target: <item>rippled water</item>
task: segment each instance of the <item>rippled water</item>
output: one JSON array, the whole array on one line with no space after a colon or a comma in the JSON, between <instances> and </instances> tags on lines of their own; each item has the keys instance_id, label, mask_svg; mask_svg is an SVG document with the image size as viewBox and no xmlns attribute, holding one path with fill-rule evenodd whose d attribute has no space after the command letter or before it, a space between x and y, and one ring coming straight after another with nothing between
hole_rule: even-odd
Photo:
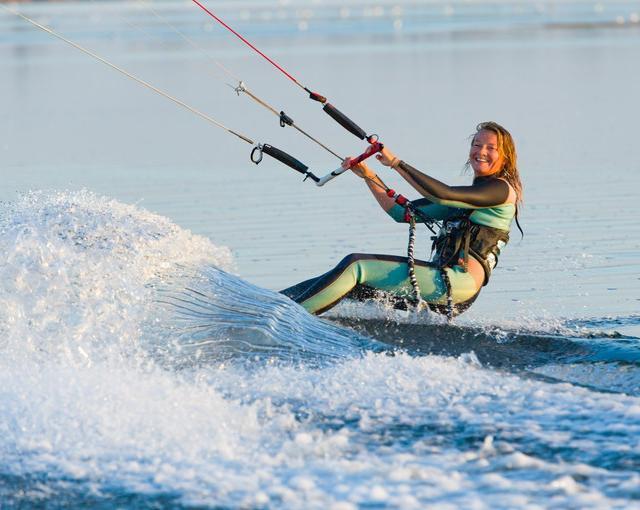
<instances>
[{"instance_id":1,"label":"rippled water","mask_svg":"<svg viewBox=\"0 0 640 510\"><path fill-rule=\"evenodd\" d=\"M636 141L640 4L636 2L256 2L209 3L298 77L319 91L408 160L448 182L460 182L467 138L476 122L491 118L505 123L516 136L525 185L524 240L515 234L490 283L471 310L450 325L435 317L387 310L382 304L345 303L323 319L314 317L274 291L323 271L351 251L402 254L407 232L380 213L358 180L346 174L320 190L272 161L252 166L246 145L0 10L0 178L0 507L5 508L508 508L640 508L640 256L640 230L635 219L640 154ZM361 143L337 127L288 82L185 2L153 2L154 10L203 48L195 50L141 2L21 3L20 10L250 136L292 152L320 175L337 163L226 86L234 81L209 62L213 56L251 87L342 154L361 152ZM423 231L420 250L428 250L428 235Z\"/></svg>"}]
</instances>

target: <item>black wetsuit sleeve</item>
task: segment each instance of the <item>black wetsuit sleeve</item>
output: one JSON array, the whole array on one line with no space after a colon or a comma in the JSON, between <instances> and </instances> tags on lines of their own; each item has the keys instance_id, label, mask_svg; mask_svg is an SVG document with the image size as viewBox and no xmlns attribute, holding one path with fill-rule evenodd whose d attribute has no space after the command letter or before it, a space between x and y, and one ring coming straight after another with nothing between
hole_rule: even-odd
<instances>
[{"instance_id":1,"label":"black wetsuit sleeve","mask_svg":"<svg viewBox=\"0 0 640 510\"><path fill-rule=\"evenodd\" d=\"M508 184L503 179L489 178L476 178L471 186L449 186L421 172L403 161L398 165L419 187L419 191L432 202L443 205L460 208L475 208L492 207L503 204L507 201L510 189Z\"/></svg>"}]
</instances>

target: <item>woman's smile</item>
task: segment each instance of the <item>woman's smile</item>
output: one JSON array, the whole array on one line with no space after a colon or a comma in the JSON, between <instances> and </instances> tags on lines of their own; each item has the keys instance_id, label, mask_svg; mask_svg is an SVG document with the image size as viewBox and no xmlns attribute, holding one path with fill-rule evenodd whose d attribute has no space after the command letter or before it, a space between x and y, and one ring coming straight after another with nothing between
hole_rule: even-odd
<instances>
[{"instance_id":1,"label":"woman's smile","mask_svg":"<svg viewBox=\"0 0 640 510\"><path fill-rule=\"evenodd\" d=\"M504 163L504 158L500 153L498 149L498 141L496 133L486 130L482 130L475 135L470 151L469 160L472 168L476 177L492 175L500 171Z\"/></svg>"}]
</instances>

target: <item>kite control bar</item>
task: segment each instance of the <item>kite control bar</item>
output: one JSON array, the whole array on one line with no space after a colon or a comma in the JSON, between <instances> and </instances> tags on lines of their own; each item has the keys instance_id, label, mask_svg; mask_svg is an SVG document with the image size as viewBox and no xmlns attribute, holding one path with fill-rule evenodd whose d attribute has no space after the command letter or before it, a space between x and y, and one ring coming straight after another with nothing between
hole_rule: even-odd
<instances>
[{"instance_id":1,"label":"kite control bar","mask_svg":"<svg viewBox=\"0 0 640 510\"><path fill-rule=\"evenodd\" d=\"M305 181L307 177L313 180L317 186L322 186L329 181L367 159L382 150L384 144L374 141L365 152L354 158L348 160L339 168L320 178L308 170L308 166L287 153L279 149L268 144L259 144L255 146L251 153L251 161L258 165L263 159L263 154L267 154L296 171L305 175Z\"/></svg>"},{"instance_id":2,"label":"kite control bar","mask_svg":"<svg viewBox=\"0 0 640 510\"><path fill-rule=\"evenodd\" d=\"M262 160L264 152L265 153L296 171L302 173L307 178L311 178L314 182L318 183L320 179L308 170L308 166L287 153L279 149L268 144L259 144L251 151L251 159L255 164L259 164Z\"/></svg>"},{"instance_id":3,"label":"kite control bar","mask_svg":"<svg viewBox=\"0 0 640 510\"><path fill-rule=\"evenodd\" d=\"M358 156L349 160L339 168L322 177L316 181L316 186L322 186L337 176L354 167L368 158L381 151L384 146L381 142L374 141L367 149L365 152Z\"/></svg>"},{"instance_id":4,"label":"kite control bar","mask_svg":"<svg viewBox=\"0 0 640 510\"><path fill-rule=\"evenodd\" d=\"M377 136L375 135L368 136L365 131L348 117L339 110L329 103L324 103L323 109L327 114L348 131L350 132L362 140L367 140L370 144L377 140Z\"/></svg>"}]
</instances>

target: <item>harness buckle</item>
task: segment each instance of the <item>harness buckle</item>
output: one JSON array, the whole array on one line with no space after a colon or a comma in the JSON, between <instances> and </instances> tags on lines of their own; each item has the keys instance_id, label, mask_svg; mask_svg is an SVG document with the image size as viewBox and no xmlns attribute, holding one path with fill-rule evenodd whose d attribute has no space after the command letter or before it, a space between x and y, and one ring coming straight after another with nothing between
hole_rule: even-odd
<instances>
[{"instance_id":1,"label":"harness buckle","mask_svg":"<svg viewBox=\"0 0 640 510\"><path fill-rule=\"evenodd\" d=\"M442 229L445 233L449 234L455 230L466 228L469 222L465 219L451 219L453 220L446 221L443 225Z\"/></svg>"}]
</instances>

